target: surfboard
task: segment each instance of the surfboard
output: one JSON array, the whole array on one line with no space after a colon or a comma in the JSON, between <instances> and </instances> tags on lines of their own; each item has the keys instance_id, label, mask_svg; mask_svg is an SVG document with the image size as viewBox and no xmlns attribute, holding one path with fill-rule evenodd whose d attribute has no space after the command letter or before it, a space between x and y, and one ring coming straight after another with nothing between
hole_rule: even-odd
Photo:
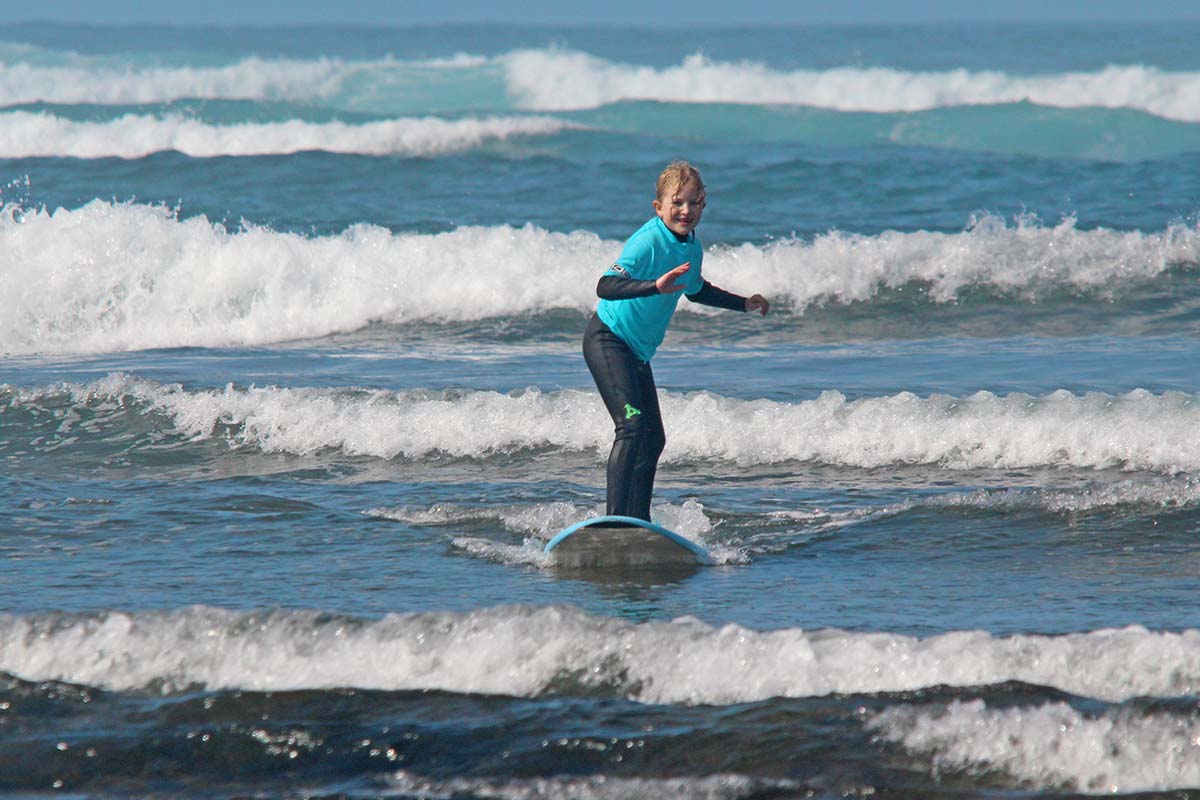
<instances>
[{"instance_id":1,"label":"surfboard","mask_svg":"<svg viewBox=\"0 0 1200 800\"><path fill-rule=\"evenodd\" d=\"M674 566L694 566L711 562L708 552L701 546L655 523L632 517L608 515L582 521L569 526L551 539L544 549L552 565L568 569L643 568Z\"/></svg>"}]
</instances>

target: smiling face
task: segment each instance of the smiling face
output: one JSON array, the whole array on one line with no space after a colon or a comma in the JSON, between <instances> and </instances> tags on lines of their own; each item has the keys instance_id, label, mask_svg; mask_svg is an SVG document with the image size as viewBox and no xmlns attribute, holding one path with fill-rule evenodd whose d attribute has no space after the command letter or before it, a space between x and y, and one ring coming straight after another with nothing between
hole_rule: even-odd
<instances>
[{"instance_id":1,"label":"smiling face","mask_svg":"<svg viewBox=\"0 0 1200 800\"><path fill-rule=\"evenodd\" d=\"M705 191L701 185L693 181L686 181L666 190L653 203L656 214L661 218L670 231L680 236L686 236L692 232L700 221L706 202Z\"/></svg>"}]
</instances>

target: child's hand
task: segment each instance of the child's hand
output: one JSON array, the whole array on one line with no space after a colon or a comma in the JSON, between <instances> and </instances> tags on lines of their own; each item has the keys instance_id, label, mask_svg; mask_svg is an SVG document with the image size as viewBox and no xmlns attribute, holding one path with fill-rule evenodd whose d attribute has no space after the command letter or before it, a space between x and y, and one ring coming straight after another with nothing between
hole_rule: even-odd
<instances>
[{"instance_id":1,"label":"child's hand","mask_svg":"<svg viewBox=\"0 0 1200 800\"><path fill-rule=\"evenodd\" d=\"M681 292L685 289L685 284L681 282L676 282L682 280L682 276L687 273L690 268L690 262L686 262L659 277L656 281L656 285L659 293L666 294Z\"/></svg>"},{"instance_id":2,"label":"child's hand","mask_svg":"<svg viewBox=\"0 0 1200 800\"><path fill-rule=\"evenodd\" d=\"M766 315L769 309L769 303L767 299L760 294L754 294L746 299L745 306L746 313L759 310L762 316Z\"/></svg>"}]
</instances>

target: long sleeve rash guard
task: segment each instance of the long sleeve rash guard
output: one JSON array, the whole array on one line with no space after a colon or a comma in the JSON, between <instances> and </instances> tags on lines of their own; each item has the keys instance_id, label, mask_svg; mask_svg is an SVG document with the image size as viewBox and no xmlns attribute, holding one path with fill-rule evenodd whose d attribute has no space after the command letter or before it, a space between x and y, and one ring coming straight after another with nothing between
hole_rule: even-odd
<instances>
[{"instance_id":1,"label":"long sleeve rash guard","mask_svg":"<svg viewBox=\"0 0 1200 800\"><path fill-rule=\"evenodd\" d=\"M596 290L598 297L608 300L623 300L659 294L656 282L652 280L638 280L618 275L604 275L599 279ZM746 298L722 289L704 280L701 289L695 293L685 295L689 301L713 307L745 312Z\"/></svg>"}]
</instances>

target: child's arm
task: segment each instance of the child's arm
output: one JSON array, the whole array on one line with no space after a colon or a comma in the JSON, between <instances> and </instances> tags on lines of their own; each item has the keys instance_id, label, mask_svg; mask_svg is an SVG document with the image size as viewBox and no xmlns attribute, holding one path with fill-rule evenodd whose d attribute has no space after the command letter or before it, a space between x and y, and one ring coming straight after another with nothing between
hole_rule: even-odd
<instances>
[{"instance_id":1,"label":"child's arm","mask_svg":"<svg viewBox=\"0 0 1200 800\"><path fill-rule=\"evenodd\" d=\"M655 280L637 280L630 278L627 274L617 275L603 275L599 280L597 286L597 294L600 298L610 300L622 300L655 295L661 293L667 294L683 291L684 286L680 279L690 268L690 262L685 262Z\"/></svg>"},{"instance_id":2,"label":"child's arm","mask_svg":"<svg viewBox=\"0 0 1200 800\"><path fill-rule=\"evenodd\" d=\"M765 315L769 308L769 303L761 294L754 294L748 298L722 289L704 280L701 289L693 294L686 295L690 301L714 307L737 311L747 312L755 310L760 311L761 315Z\"/></svg>"},{"instance_id":3,"label":"child's arm","mask_svg":"<svg viewBox=\"0 0 1200 800\"><path fill-rule=\"evenodd\" d=\"M596 293L600 298L608 300L623 300L656 295L658 291L655 281L645 280L636 280L628 277L616 275L604 275L599 279L596 289Z\"/></svg>"}]
</instances>

